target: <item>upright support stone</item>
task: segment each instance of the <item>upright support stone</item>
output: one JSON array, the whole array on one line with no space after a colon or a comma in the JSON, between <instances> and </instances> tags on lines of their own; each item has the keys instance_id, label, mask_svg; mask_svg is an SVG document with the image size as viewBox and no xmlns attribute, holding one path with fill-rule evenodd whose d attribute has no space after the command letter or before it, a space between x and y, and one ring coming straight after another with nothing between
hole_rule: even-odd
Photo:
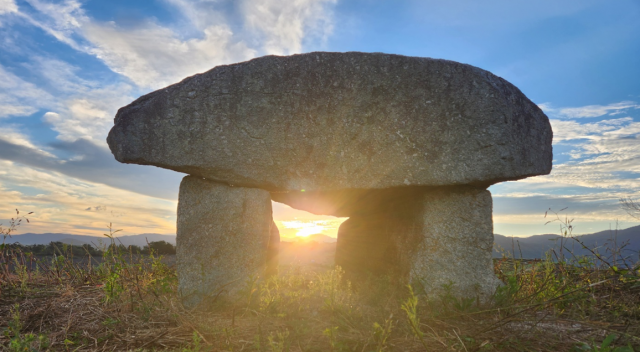
<instances>
[{"instance_id":1,"label":"upright support stone","mask_svg":"<svg viewBox=\"0 0 640 352\"><path fill-rule=\"evenodd\" d=\"M279 257L280 234L276 224L272 221L270 229L270 233L269 246L267 252L267 261L265 273L268 276L275 275L278 273Z\"/></svg>"},{"instance_id":2,"label":"upright support stone","mask_svg":"<svg viewBox=\"0 0 640 352\"><path fill-rule=\"evenodd\" d=\"M188 307L193 307L209 297L214 297L221 292L234 292L245 279L254 274L263 275L269 258L272 266L277 255L277 243L280 236L273 233L272 209L270 196L267 191L252 188L232 187L225 184L208 181L198 177L186 176L181 183L180 188L177 219L177 266L179 285L179 291L183 298L183 304Z\"/></svg>"},{"instance_id":3,"label":"upright support stone","mask_svg":"<svg viewBox=\"0 0 640 352\"><path fill-rule=\"evenodd\" d=\"M490 192L484 189L469 187L462 187L451 189L447 188L425 193L422 199L422 206L417 224L421 225L412 236L395 236L401 253L407 253L410 281L419 280L428 292L441 292L445 286L452 285L452 291L456 296L485 298L493 294L500 283L494 273L492 261L493 235L492 210L492 201Z\"/></svg>"},{"instance_id":4,"label":"upright support stone","mask_svg":"<svg viewBox=\"0 0 640 352\"><path fill-rule=\"evenodd\" d=\"M395 278L420 282L429 293L440 293L449 284L455 296L488 298L500 283L493 273L492 258L493 237L491 196L488 190L472 187L444 187L416 190L412 195L384 200L370 213L353 216L342 224L339 230L335 264L342 266L350 277L357 277L367 273L391 275Z\"/></svg>"},{"instance_id":5,"label":"upright support stone","mask_svg":"<svg viewBox=\"0 0 640 352\"><path fill-rule=\"evenodd\" d=\"M385 227L389 223L386 218L377 222L375 218L359 216L353 216L341 224L339 228L336 249L335 263L343 269L349 279L354 279L358 277L365 277L370 274L383 275L389 272L394 264L393 260L395 256L395 249Z\"/></svg>"}]
</instances>

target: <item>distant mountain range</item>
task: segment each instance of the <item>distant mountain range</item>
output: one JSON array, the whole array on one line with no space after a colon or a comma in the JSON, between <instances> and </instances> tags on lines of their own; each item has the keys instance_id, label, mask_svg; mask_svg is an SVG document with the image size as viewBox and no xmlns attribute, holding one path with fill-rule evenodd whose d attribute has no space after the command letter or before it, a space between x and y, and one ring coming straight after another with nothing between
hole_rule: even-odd
<instances>
[{"instance_id":1,"label":"distant mountain range","mask_svg":"<svg viewBox=\"0 0 640 352\"><path fill-rule=\"evenodd\" d=\"M554 248L559 251L562 237L558 235L548 234L525 237L509 237L496 234L494 237L494 257L500 257L499 248L503 249L517 258L527 258L529 259L540 258L549 250ZM598 250L601 255L608 256L612 253L607 252L607 248L612 249L619 248L628 243L622 250L623 254L628 255L633 255L633 261L638 261L638 253L640 250L640 226L636 226L621 230L608 230L590 234L574 236L589 248ZM581 245L572 239L563 239L564 246L572 251L574 255L587 255L592 254L587 250L583 249Z\"/></svg>"},{"instance_id":2,"label":"distant mountain range","mask_svg":"<svg viewBox=\"0 0 640 352\"><path fill-rule=\"evenodd\" d=\"M6 239L6 243L19 243L24 245L41 244L47 244L51 242L60 242L68 244L77 245L90 244L95 246L101 243L108 245L110 241L107 237L75 235L59 233L45 233L41 234L29 233L14 235ZM175 245L176 239L176 235L166 235L151 233L126 236L121 236L115 237L118 244L121 243L126 246L130 245L145 246L147 242L164 241L171 243Z\"/></svg>"},{"instance_id":3,"label":"distant mountain range","mask_svg":"<svg viewBox=\"0 0 640 352\"><path fill-rule=\"evenodd\" d=\"M494 257L501 257L501 249L518 258L540 258L549 250L554 248L559 251L562 236L549 234L526 237L513 237L496 234L494 240ZM592 234L575 236L589 248L597 248L601 254L608 256L610 252L606 252L606 248L616 248L628 243L622 252L626 255L635 255L632 260L637 261L640 250L640 225L623 230L603 231ZM56 241L74 245L108 243L108 238L104 237L75 235L56 233L46 233L42 234L26 233L7 238L7 243L20 243L25 245L38 244L47 244L52 241ZM174 244L176 243L176 236L151 233L117 237L117 242L126 245L133 245L144 246L147 242L164 241ZM293 239L285 238L281 240L288 242L314 242L330 244L337 242L335 238L320 233L306 237ZM572 251L576 255L590 255L588 251L582 248L580 244L571 239L564 239L564 246Z\"/></svg>"}]
</instances>

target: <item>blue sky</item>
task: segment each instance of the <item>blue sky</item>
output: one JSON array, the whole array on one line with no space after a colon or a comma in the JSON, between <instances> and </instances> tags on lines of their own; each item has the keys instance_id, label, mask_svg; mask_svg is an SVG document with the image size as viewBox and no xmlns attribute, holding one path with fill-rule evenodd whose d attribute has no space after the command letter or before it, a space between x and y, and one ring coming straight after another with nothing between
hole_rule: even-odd
<instances>
[{"instance_id":1,"label":"blue sky","mask_svg":"<svg viewBox=\"0 0 640 352\"><path fill-rule=\"evenodd\" d=\"M550 117L554 131L554 168L551 175L493 185L495 233L511 235L527 235L558 232L553 225L545 225L544 211L569 207L562 213L574 219L577 234L607 229L618 221L621 228L639 224L618 206L619 197L640 198L640 5L636 0L608 1L571 0L561 1L447 1L223 0L93 1L0 0L0 197L0 218L11 217L14 208L35 212L32 223L22 231L101 234L110 221L125 233L174 233L178 183L183 175L154 167L118 164L104 142L118 108L146 93L219 65L242 61L267 54L289 54L319 50L381 52L455 60L488 70L515 84ZM294 230L298 221L310 221L329 232L335 230L337 221L301 214L276 204L274 217Z\"/></svg>"}]
</instances>

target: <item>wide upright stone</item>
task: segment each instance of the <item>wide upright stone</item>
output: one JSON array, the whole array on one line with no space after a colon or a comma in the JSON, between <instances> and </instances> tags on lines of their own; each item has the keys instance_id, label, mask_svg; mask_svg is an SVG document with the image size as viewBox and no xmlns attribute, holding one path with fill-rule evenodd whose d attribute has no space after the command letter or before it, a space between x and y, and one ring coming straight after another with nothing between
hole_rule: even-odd
<instances>
[{"instance_id":1,"label":"wide upright stone","mask_svg":"<svg viewBox=\"0 0 640 352\"><path fill-rule=\"evenodd\" d=\"M107 141L117 161L158 166L234 185L260 188L272 191L320 191L378 189L407 186L437 186L470 184L483 187L497 182L550 173L552 157L552 133L548 119L540 109L515 87L503 79L479 68L451 61L377 53L335 53L317 52L283 57L268 56L237 64L220 66L144 96L119 110Z\"/></svg>"},{"instance_id":2,"label":"wide upright stone","mask_svg":"<svg viewBox=\"0 0 640 352\"><path fill-rule=\"evenodd\" d=\"M489 190L468 187L450 189L438 189L424 194L419 216L419 226L413 236L397 237L399 251L408 254L407 258L410 280L419 280L428 292L441 292L446 285L452 285L452 294L459 296L488 298L500 283L494 274L492 258L493 241L492 200Z\"/></svg>"},{"instance_id":3,"label":"wide upright stone","mask_svg":"<svg viewBox=\"0 0 640 352\"><path fill-rule=\"evenodd\" d=\"M279 236L272 220L271 200L268 192L264 190L231 186L205 180L199 177L186 176L181 183L180 188L177 219L177 266L180 293L186 306L193 307L205 299L215 297L220 293L233 292L251 275L261 275L277 266L277 252Z\"/></svg>"},{"instance_id":4,"label":"wide upright stone","mask_svg":"<svg viewBox=\"0 0 640 352\"><path fill-rule=\"evenodd\" d=\"M493 273L492 256L493 238L491 194L486 189L471 187L449 187L416 190L403 196L384 200L370 206L370 212L352 217L343 223L339 229L336 253L336 264L342 266L350 277L361 277L369 274L388 275L400 280L418 282L429 293L435 294L442 293L448 285L455 296L488 298L500 283Z\"/></svg>"}]
</instances>

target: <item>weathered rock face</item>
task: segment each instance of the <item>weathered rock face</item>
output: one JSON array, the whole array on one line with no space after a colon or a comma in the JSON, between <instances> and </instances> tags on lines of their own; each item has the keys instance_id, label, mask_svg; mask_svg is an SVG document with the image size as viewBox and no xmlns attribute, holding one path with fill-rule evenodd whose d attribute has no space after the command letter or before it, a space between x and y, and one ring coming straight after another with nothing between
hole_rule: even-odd
<instances>
[{"instance_id":1,"label":"weathered rock face","mask_svg":"<svg viewBox=\"0 0 640 352\"><path fill-rule=\"evenodd\" d=\"M230 186L205 180L198 177L186 176L180 186L177 223L177 266L180 293L186 306L192 307L209 298L214 298L221 292L234 292L250 275L263 273L272 270L276 265L279 235L272 221L272 211L269 193L263 190Z\"/></svg>"},{"instance_id":2,"label":"weathered rock face","mask_svg":"<svg viewBox=\"0 0 640 352\"><path fill-rule=\"evenodd\" d=\"M452 294L464 297L490 297L500 282L494 275L491 255L493 246L492 205L490 193L484 189L472 187L451 187L434 189L379 203L377 211L352 217L343 223L339 230L336 252L336 264L342 266L351 277L365 276L369 273L388 275L395 279L417 281L430 293L442 293L446 285L451 285Z\"/></svg>"},{"instance_id":3,"label":"weathered rock face","mask_svg":"<svg viewBox=\"0 0 640 352\"><path fill-rule=\"evenodd\" d=\"M318 52L284 57L268 56L237 64L218 67L142 97L120 110L108 138L109 145L117 160L127 163L154 165L230 184L276 191L324 191L358 189L382 189L401 186L433 186L470 184L484 186L503 181L550 173L552 154L551 144L552 134L547 117L512 84L488 72L471 66L450 61L374 53L330 53Z\"/></svg>"},{"instance_id":4,"label":"weathered rock face","mask_svg":"<svg viewBox=\"0 0 640 352\"><path fill-rule=\"evenodd\" d=\"M427 292L442 292L444 285L452 284L453 295L472 297L489 297L500 283L494 274L492 259L493 238L492 201L490 191L470 187L452 190L444 189L424 194L418 220L421 225L412 237L397 237L399 252L404 253L407 258L400 260L408 262L410 280L420 280Z\"/></svg>"}]
</instances>

